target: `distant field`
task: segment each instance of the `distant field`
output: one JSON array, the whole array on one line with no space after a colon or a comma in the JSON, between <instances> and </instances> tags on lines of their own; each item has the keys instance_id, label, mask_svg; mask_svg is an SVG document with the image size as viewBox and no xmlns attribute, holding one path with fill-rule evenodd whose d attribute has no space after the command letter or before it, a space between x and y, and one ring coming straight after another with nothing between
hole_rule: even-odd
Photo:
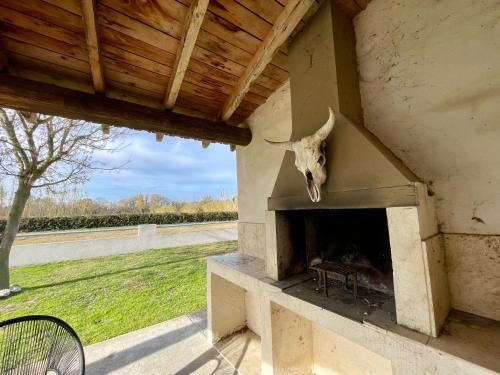
<instances>
[{"instance_id":1,"label":"distant field","mask_svg":"<svg viewBox=\"0 0 500 375\"><path fill-rule=\"evenodd\" d=\"M0 299L0 320L31 314L43 314L56 316L66 321L76 330L84 345L90 344L145 327L204 308L206 304L206 257L236 251L237 247L236 241L230 241L210 244L153 250L138 253L92 259L61 262L35 266L13 267L11 271L11 282L22 285L23 291L6 299Z\"/></svg>"},{"instance_id":2,"label":"distant field","mask_svg":"<svg viewBox=\"0 0 500 375\"><path fill-rule=\"evenodd\" d=\"M68 233L57 235L45 235L16 238L14 245L20 245L57 242L98 239L122 237L131 237L137 235L137 228L133 228L129 229L126 229L114 231L105 231L101 232L95 231L90 231L87 233ZM191 225L170 226L156 229L158 234L173 234L191 232L196 232L210 230L236 228L236 222L231 222L229 223L197 224Z\"/></svg>"}]
</instances>

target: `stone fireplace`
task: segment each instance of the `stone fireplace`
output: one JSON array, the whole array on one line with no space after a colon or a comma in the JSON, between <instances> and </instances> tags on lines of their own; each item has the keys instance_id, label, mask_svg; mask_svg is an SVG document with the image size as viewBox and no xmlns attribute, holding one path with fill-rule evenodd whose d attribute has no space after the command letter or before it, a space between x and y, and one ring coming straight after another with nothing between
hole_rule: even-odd
<instances>
[{"instance_id":1,"label":"stone fireplace","mask_svg":"<svg viewBox=\"0 0 500 375\"><path fill-rule=\"evenodd\" d=\"M348 208L277 210L268 211L266 215L266 273L268 277L278 281L288 280L307 273L310 266L318 261L331 261L357 266L360 270L358 277L360 287L390 296L395 306L395 316L397 323L429 335L437 336L449 310L444 262L433 206L433 200L425 185L417 182L413 185L414 199L418 203L412 206L392 207Z\"/></svg>"},{"instance_id":2,"label":"stone fireplace","mask_svg":"<svg viewBox=\"0 0 500 375\"><path fill-rule=\"evenodd\" d=\"M286 223L280 229L287 232L276 237L283 239L291 248L290 255L280 260L282 270L279 277L285 278L308 271L311 266L326 261L355 266L359 270L358 277L360 286L373 289L388 294L394 294L391 253L386 209L347 209L343 210L331 209L321 209L317 210L296 210L280 211L281 220Z\"/></svg>"},{"instance_id":3,"label":"stone fireplace","mask_svg":"<svg viewBox=\"0 0 500 375\"><path fill-rule=\"evenodd\" d=\"M318 13L307 29L299 34L289 48L292 131L290 140L295 141L314 133L326 120L329 106L336 112L336 124L326 141L326 166L328 177L321 189L321 202L312 202L307 193L303 175L296 169L293 152L285 152L268 204L266 216L266 247L265 262L267 276L277 281L283 281L307 272L312 262L328 260L358 266L360 286L393 296L392 302L395 307L395 318L399 324L429 335L437 335L449 309L443 255L439 239L432 191L364 127L359 91L359 81L356 64L355 39L351 23L337 8L325 6L325 10Z\"/></svg>"},{"instance_id":4,"label":"stone fireplace","mask_svg":"<svg viewBox=\"0 0 500 375\"><path fill-rule=\"evenodd\" d=\"M498 322L487 321L450 309L448 278L456 273L446 269L442 241L448 237L440 234L435 213L435 184L426 184L364 127L358 84L367 78L358 76L354 46L355 40L351 22L332 1L325 1L319 10L288 46L290 85L258 110L249 123L255 135L251 145L238 151L238 176L240 203L239 252L209 259L207 270L208 292L208 339L220 347L232 349L222 353L228 358L236 358L235 364L245 374L482 374L498 368L495 341L500 329ZM326 121L329 106L335 111L337 121L326 141L326 167L328 176L321 189L321 202L313 203L307 193L303 174L296 169L293 152L271 147L264 141L296 141L315 132ZM324 261L356 266L359 271L359 292L356 299L351 288L344 289L342 280L331 278L328 296L323 294L319 283L314 279L320 273L311 266ZM477 264L469 256L459 262ZM459 290L468 295L471 283ZM386 111L391 114L396 110L389 106ZM384 102L397 101L395 96ZM364 47L373 39L371 34ZM412 116L405 121L413 124ZM374 92L381 97L386 92Z\"/></svg>"}]
</instances>

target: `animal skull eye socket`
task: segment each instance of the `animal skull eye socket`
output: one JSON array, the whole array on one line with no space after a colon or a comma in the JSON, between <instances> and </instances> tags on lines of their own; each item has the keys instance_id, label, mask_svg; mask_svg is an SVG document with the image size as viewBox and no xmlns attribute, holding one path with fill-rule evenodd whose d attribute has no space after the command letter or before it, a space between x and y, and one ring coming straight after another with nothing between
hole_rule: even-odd
<instances>
[{"instance_id":1,"label":"animal skull eye socket","mask_svg":"<svg viewBox=\"0 0 500 375\"><path fill-rule=\"evenodd\" d=\"M307 180L311 181L312 179L313 181L313 177L311 172L309 170L308 172L307 170L306 175Z\"/></svg>"},{"instance_id":2,"label":"animal skull eye socket","mask_svg":"<svg viewBox=\"0 0 500 375\"><path fill-rule=\"evenodd\" d=\"M322 155L320 155L318 159L317 163L321 165L324 165L325 161L325 157Z\"/></svg>"}]
</instances>

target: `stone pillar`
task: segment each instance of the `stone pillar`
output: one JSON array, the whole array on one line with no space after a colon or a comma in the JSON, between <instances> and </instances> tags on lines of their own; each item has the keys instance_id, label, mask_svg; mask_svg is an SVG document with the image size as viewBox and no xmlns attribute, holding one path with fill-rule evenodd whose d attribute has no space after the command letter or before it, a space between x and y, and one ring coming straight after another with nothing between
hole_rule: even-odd
<instances>
[{"instance_id":1,"label":"stone pillar","mask_svg":"<svg viewBox=\"0 0 500 375\"><path fill-rule=\"evenodd\" d=\"M428 196L426 187L422 184L417 184L417 190L419 198L419 207L395 207L387 209L387 214L390 238L394 282L397 323L432 336L437 336L449 310L449 293L444 261L444 256L435 216L432 198Z\"/></svg>"}]
</instances>

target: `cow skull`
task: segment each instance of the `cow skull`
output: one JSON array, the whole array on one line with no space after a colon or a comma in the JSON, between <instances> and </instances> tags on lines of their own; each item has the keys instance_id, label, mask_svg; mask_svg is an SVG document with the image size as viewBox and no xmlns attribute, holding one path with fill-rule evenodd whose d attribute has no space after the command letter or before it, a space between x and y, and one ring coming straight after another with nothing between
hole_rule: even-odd
<instances>
[{"instance_id":1,"label":"cow skull","mask_svg":"<svg viewBox=\"0 0 500 375\"><path fill-rule=\"evenodd\" d=\"M335 115L332 109L329 107L329 117L325 124L312 135L305 137L298 141L275 142L266 140L270 144L278 146L286 150L295 152L295 164L297 168L304 176L306 180L307 188L310 197L313 202L319 202L321 198L320 188L326 180L327 174L325 166L326 160L325 147L326 149L326 139L332 130L335 122Z\"/></svg>"}]
</instances>

